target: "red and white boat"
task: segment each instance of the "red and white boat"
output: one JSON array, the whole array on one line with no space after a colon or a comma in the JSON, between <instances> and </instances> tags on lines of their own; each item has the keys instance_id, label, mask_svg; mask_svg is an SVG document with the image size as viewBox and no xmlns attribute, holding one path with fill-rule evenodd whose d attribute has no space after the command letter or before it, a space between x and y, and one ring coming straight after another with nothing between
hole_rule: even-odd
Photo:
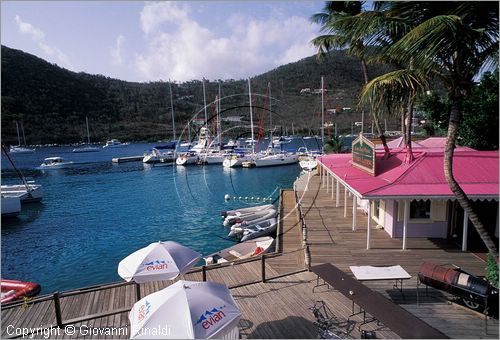
<instances>
[{"instance_id":1,"label":"red and white boat","mask_svg":"<svg viewBox=\"0 0 500 340\"><path fill-rule=\"evenodd\" d=\"M14 280L1 279L1 303L5 303L21 298L25 296L30 297L36 296L41 290L41 286L37 283L30 282L26 282Z\"/></svg>"}]
</instances>

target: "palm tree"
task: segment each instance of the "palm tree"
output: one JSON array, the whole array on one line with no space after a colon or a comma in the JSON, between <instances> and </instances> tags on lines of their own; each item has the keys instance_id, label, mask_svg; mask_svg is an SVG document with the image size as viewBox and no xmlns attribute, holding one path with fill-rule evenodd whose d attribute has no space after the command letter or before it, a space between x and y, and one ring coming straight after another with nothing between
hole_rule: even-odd
<instances>
[{"instance_id":1,"label":"palm tree","mask_svg":"<svg viewBox=\"0 0 500 340\"><path fill-rule=\"evenodd\" d=\"M394 2L387 5L388 11L408 22L412 29L387 49L386 54L403 65L407 65L411 63L418 77L424 77L428 80L440 78L446 88L451 106L446 146L444 152L444 175L451 190L470 219L484 243L491 253L498 256L498 249L473 209L465 193L453 176L453 158L456 141L462 118L462 102L473 87L475 77L488 66L493 66L497 64L498 51L498 2L448 2L444 3L422 2ZM419 85L419 81L406 84L407 89L412 86Z\"/></svg>"},{"instance_id":2,"label":"palm tree","mask_svg":"<svg viewBox=\"0 0 500 340\"><path fill-rule=\"evenodd\" d=\"M321 25L321 31L326 33L313 39L311 43L318 48L318 58L322 58L329 50L347 48L347 53L360 59L365 84L369 83L366 60L366 51L363 36L354 36L349 32L353 28L349 22L349 20L358 16L362 11L364 1L327 1L323 9L323 12L312 15L310 19L313 22ZM388 157L390 152L386 140L385 135L382 131L378 116L372 112L372 117L378 134L383 144L385 152L385 157Z\"/></svg>"}]
</instances>

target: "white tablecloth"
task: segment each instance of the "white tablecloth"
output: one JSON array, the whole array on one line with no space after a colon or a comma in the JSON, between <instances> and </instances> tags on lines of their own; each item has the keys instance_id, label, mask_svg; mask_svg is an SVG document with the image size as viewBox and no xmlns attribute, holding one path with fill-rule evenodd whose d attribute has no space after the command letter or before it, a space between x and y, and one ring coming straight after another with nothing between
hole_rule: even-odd
<instances>
[{"instance_id":1,"label":"white tablecloth","mask_svg":"<svg viewBox=\"0 0 500 340\"><path fill-rule=\"evenodd\" d=\"M355 275L356 279L361 281L366 280L379 280L402 279L409 279L412 277L399 265L395 266L384 267L364 266L350 266L350 269L353 273Z\"/></svg>"}]
</instances>

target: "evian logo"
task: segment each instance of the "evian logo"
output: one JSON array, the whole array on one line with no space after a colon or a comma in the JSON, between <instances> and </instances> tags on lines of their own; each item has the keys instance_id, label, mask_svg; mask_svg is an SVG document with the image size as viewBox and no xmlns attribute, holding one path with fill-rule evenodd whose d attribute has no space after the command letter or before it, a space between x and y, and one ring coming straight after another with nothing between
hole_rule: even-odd
<instances>
[{"instance_id":1,"label":"evian logo","mask_svg":"<svg viewBox=\"0 0 500 340\"><path fill-rule=\"evenodd\" d=\"M147 262L143 263L143 266L145 266L147 271L151 271L162 270L167 269L168 266L166 261L164 260L153 260L155 261Z\"/></svg>"},{"instance_id":2,"label":"evian logo","mask_svg":"<svg viewBox=\"0 0 500 340\"><path fill-rule=\"evenodd\" d=\"M196 325L201 324L202 327L206 330L207 330L212 326L218 323L226 316L224 312L222 310L225 306L218 308L214 307L214 308L210 310L206 310L200 317L196 323Z\"/></svg>"},{"instance_id":3,"label":"evian logo","mask_svg":"<svg viewBox=\"0 0 500 340\"><path fill-rule=\"evenodd\" d=\"M145 300L143 305L140 306L138 310L138 322L140 322L144 320L146 318L150 311L151 307L151 303L150 303L146 300Z\"/></svg>"}]
</instances>

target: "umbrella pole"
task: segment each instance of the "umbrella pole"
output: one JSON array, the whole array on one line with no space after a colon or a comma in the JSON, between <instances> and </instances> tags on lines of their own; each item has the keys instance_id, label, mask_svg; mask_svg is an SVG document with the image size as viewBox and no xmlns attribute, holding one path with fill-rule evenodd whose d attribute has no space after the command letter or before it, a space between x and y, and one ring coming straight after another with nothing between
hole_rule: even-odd
<instances>
[{"instance_id":1,"label":"umbrella pole","mask_svg":"<svg viewBox=\"0 0 500 340\"><path fill-rule=\"evenodd\" d=\"M139 301L141 298L140 287L139 283L135 282L136 294L137 301Z\"/></svg>"}]
</instances>

